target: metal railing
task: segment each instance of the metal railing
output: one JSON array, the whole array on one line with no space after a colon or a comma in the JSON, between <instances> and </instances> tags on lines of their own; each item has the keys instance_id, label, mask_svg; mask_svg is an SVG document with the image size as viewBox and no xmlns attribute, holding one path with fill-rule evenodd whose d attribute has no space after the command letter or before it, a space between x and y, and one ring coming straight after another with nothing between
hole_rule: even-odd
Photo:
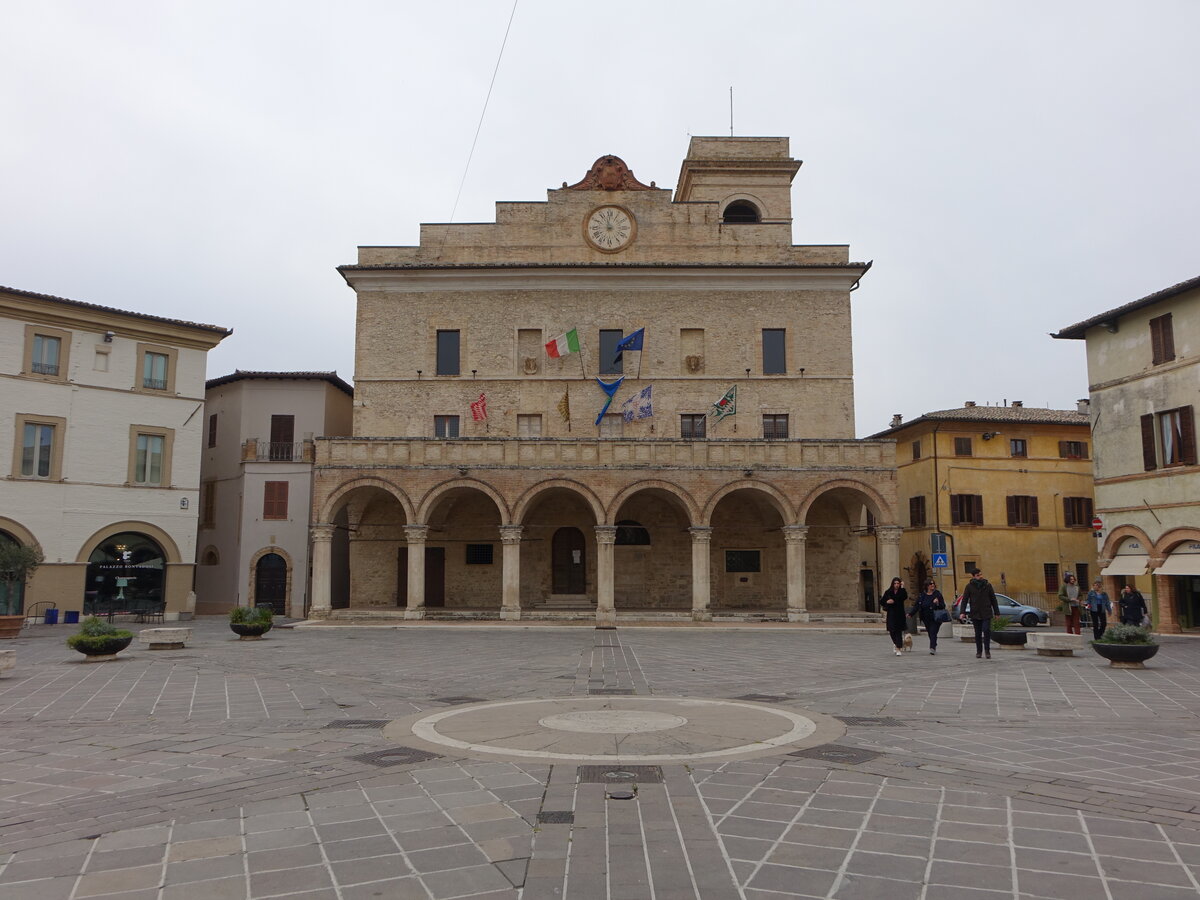
<instances>
[{"instance_id":1,"label":"metal railing","mask_svg":"<svg viewBox=\"0 0 1200 900\"><path fill-rule=\"evenodd\" d=\"M55 363L33 362L31 365L32 372L35 374L55 376L59 375L59 365Z\"/></svg>"},{"instance_id":2,"label":"metal railing","mask_svg":"<svg viewBox=\"0 0 1200 900\"><path fill-rule=\"evenodd\" d=\"M312 441L276 442L263 441L256 439L249 439L243 443L243 461L313 462Z\"/></svg>"}]
</instances>

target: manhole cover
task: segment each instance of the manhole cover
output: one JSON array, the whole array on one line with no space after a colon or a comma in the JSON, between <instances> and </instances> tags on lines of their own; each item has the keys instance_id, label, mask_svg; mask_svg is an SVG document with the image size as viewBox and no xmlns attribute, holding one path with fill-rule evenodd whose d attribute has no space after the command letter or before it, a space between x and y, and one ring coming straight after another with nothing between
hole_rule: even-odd
<instances>
[{"instance_id":1,"label":"manhole cover","mask_svg":"<svg viewBox=\"0 0 1200 900\"><path fill-rule=\"evenodd\" d=\"M879 752L864 749L833 744L829 744L792 752L788 756L818 759L825 761L853 765L869 761L881 755Z\"/></svg>"},{"instance_id":2,"label":"manhole cover","mask_svg":"<svg viewBox=\"0 0 1200 900\"><path fill-rule=\"evenodd\" d=\"M573 811L544 811L537 814L537 822L540 824L574 824L574 815Z\"/></svg>"},{"instance_id":3,"label":"manhole cover","mask_svg":"<svg viewBox=\"0 0 1200 900\"><path fill-rule=\"evenodd\" d=\"M352 756L348 758L361 762L383 767L421 762L442 757L435 754L407 747L396 747Z\"/></svg>"},{"instance_id":4,"label":"manhole cover","mask_svg":"<svg viewBox=\"0 0 1200 900\"><path fill-rule=\"evenodd\" d=\"M843 716L838 716L837 718L845 724L852 726L893 727L907 727L906 723L901 720L890 717Z\"/></svg>"},{"instance_id":5,"label":"manhole cover","mask_svg":"<svg viewBox=\"0 0 1200 900\"><path fill-rule=\"evenodd\" d=\"M390 720L374 720L344 719L331 722L324 726L324 728L331 729L382 729Z\"/></svg>"},{"instance_id":6,"label":"manhole cover","mask_svg":"<svg viewBox=\"0 0 1200 900\"><path fill-rule=\"evenodd\" d=\"M658 766L629 766L608 764L580 766L578 770L580 783L588 784L635 783L663 783L662 769Z\"/></svg>"}]
</instances>

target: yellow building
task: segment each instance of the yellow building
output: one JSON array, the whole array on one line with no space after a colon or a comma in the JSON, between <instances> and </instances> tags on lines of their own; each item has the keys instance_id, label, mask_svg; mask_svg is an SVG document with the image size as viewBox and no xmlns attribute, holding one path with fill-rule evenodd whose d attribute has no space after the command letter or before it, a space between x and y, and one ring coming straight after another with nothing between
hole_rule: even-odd
<instances>
[{"instance_id":1,"label":"yellow building","mask_svg":"<svg viewBox=\"0 0 1200 900\"><path fill-rule=\"evenodd\" d=\"M962 408L930 412L906 423L897 415L889 428L870 437L897 441L897 494L901 518L907 514L900 550L902 573L911 588L932 574L947 597L960 594L967 573L978 566L997 590L1018 600L1054 611L1061 577L1065 572L1075 572L1082 586L1097 575L1097 543L1093 533L1093 481L1087 400L1078 411L1030 408L1015 400L1011 405L979 406L970 401ZM946 534L947 568L933 569L931 534ZM894 573L880 572L884 584Z\"/></svg>"}]
</instances>

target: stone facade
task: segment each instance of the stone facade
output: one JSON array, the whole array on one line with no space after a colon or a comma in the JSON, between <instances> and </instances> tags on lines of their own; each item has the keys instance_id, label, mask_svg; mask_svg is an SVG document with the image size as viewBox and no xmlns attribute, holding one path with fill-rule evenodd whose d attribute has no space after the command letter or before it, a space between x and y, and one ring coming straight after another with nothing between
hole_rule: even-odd
<instances>
[{"instance_id":1,"label":"stone facade","mask_svg":"<svg viewBox=\"0 0 1200 900\"><path fill-rule=\"evenodd\" d=\"M671 611L703 620L722 610L804 619L813 611L861 612L859 535L869 522L886 527L895 521L894 445L854 440L850 294L870 265L851 262L845 246L793 246L791 240L790 182L799 168L783 138L693 138L676 193L641 183L617 157L601 157L578 183L549 191L547 202L499 203L495 224L423 225L419 247L360 247L359 262L339 270L358 295L353 437L315 442L313 608L403 609L413 617L434 608L518 616L594 609L602 621L621 611ZM652 386L653 416L620 418L624 404ZM644 346L614 365L613 342L644 328ZM596 379L625 379L603 424L597 418L604 399ZM574 329L580 350L552 359L544 344ZM719 421L705 414L734 386L737 412ZM474 419L469 405L484 396L487 418ZM335 587L341 570L349 571L348 589ZM603 222L620 223L601 236Z\"/></svg>"},{"instance_id":2,"label":"stone facade","mask_svg":"<svg viewBox=\"0 0 1200 900\"><path fill-rule=\"evenodd\" d=\"M1152 607L1156 630L1171 632L1200 627L1200 462L1197 455L1195 408L1200 360L1200 278L1193 278L1061 330L1054 338L1085 340L1095 443L1096 508L1104 527L1101 561L1109 591L1114 597L1123 583L1138 587Z\"/></svg>"}]
</instances>

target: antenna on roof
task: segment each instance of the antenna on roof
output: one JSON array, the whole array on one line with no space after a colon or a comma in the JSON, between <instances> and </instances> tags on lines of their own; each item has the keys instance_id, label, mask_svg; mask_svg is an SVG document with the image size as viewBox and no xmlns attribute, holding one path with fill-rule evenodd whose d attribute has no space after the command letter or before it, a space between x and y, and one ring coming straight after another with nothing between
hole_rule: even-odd
<instances>
[{"instance_id":1,"label":"antenna on roof","mask_svg":"<svg viewBox=\"0 0 1200 900\"><path fill-rule=\"evenodd\" d=\"M734 137L734 116L733 93L733 88L731 85L729 89L730 99L730 136Z\"/></svg>"}]
</instances>

